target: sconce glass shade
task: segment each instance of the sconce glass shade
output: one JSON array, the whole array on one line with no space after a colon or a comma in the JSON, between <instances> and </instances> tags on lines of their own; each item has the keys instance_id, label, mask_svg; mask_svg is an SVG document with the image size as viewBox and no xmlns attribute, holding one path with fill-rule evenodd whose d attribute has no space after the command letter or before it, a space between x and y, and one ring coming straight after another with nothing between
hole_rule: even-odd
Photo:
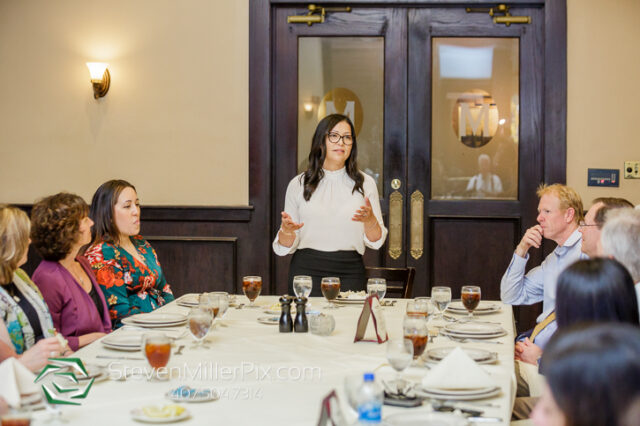
<instances>
[{"instance_id":1,"label":"sconce glass shade","mask_svg":"<svg viewBox=\"0 0 640 426\"><path fill-rule=\"evenodd\" d=\"M106 70L108 65L107 63L91 62L87 62L86 64L89 70L91 78L92 81L97 80L101 81Z\"/></svg>"},{"instance_id":2,"label":"sconce glass shade","mask_svg":"<svg viewBox=\"0 0 640 426\"><path fill-rule=\"evenodd\" d=\"M86 64L89 70L93 87L95 99L105 96L108 91L110 84L110 74L107 68L108 64L107 63L91 62L87 62Z\"/></svg>"}]
</instances>

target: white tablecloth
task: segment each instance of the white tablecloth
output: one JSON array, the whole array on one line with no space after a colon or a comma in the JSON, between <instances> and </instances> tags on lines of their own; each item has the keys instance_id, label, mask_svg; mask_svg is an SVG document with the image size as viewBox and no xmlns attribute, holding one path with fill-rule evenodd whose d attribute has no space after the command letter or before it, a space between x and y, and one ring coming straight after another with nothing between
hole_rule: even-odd
<instances>
[{"instance_id":1,"label":"white tablecloth","mask_svg":"<svg viewBox=\"0 0 640 426\"><path fill-rule=\"evenodd\" d=\"M385 345L366 342L353 343L357 318L363 306L357 305L322 311L335 315L336 329L330 337L317 336L310 333L279 333L277 325L262 325L255 320L266 315L262 309L229 309L223 320L227 327L216 327L208 338L211 349L190 349L192 338L188 334L176 343L188 345L181 355L172 356L169 362L173 377L167 382L148 382L143 378L131 378L125 381L108 381L95 384L80 407L63 406L64 417L72 424L115 425L134 423L129 413L132 409L151 404L165 405L171 402L163 397L166 392L184 384L199 388L214 388L221 393L221 399L213 402L183 404L193 416L182 424L267 425L317 425L321 401L332 389L336 389L348 418L355 421L355 414L348 409L344 393L344 379L345 375L376 370L376 377L394 378L395 373L389 366L379 367L386 362ZM498 407L481 407L486 416L496 416L503 419L503 424L509 424L515 389L513 350L513 319L511 306L504 305L501 312L482 318L501 323L509 333L499 340L504 344L468 343L462 345L482 348L499 353L499 363L484 367L503 389L501 396L488 400ZM142 352L123 352L107 349L98 341L76 352L85 362L103 365L112 370L137 367L148 368L146 361L96 359L97 354L128 357L143 357ZM383 308L390 337L401 337L405 300L399 300L396 306ZM162 308L163 312L187 313L188 309L172 303ZM427 347L457 345L444 337L439 337ZM411 367L405 374L414 377L429 373L427 369ZM257 303L265 306L277 302L276 297L260 296ZM312 298L312 309L322 309L326 303L322 298ZM383 406L383 416L409 409ZM46 416L41 412L35 415L36 424ZM428 405L410 410L429 410ZM246 300L245 296L238 296L239 301Z\"/></svg>"}]
</instances>

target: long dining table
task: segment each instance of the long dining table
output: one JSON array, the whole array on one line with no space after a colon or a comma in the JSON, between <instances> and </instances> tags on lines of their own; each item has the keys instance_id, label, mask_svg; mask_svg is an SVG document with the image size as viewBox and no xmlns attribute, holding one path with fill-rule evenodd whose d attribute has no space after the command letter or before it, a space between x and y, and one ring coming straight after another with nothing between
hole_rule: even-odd
<instances>
[{"instance_id":1,"label":"long dining table","mask_svg":"<svg viewBox=\"0 0 640 426\"><path fill-rule=\"evenodd\" d=\"M258 318L268 316L263 309L278 302L277 296L261 296L255 301L261 308L248 308L246 297L237 295L238 303L246 303L242 309L230 307L219 324L212 329L207 338L208 348L192 348L193 339L184 326L170 330L175 335L182 335L176 341L168 366L172 377L165 381L150 381L143 375L134 373L150 368L142 352L124 352L106 348L99 340L77 351L76 355L86 363L104 366L114 378L123 378L124 369L134 374L123 380L108 380L94 384L88 396L80 406L62 406L63 417L71 424L95 425L134 424L130 411L143 406L173 404L164 394L182 385L216 390L221 398L214 401L194 403L179 403L191 413L183 424L266 425L314 425L318 423L323 398L335 389L347 421L353 422L357 418L346 402L344 383L346 375L375 371L376 379L395 377L395 372L386 364L385 345L372 342L354 342L357 322L363 305L350 305L325 310L326 300L312 297L310 310L318 310L335 317L335 330L329 337L307 333L280 333L278 326L258 322ZM496 424L509 424L515 395L513 314L511 306L504 304L499 312L484 316L480 319L499 323L508 331L505 336L486 342L455 343L444 336L437 336L426 348L453 346L480 348L497 352L497 363L482 366L502 390L498 396L478 402L468 401L467 406L484 410L484 416L501 418ZM397 299L395 305L382 307L390 338L400 338L407 300ZM427 403L415 408L383 407L383 417L410 410L432 410ZM417 381L430 371L423 366L411 366L404 374ZM173 302L161 308L159 312L187 314L189 309ZM36 425L48 415L37 411L33 419ZM130 327L123 327L113 333L132 333ZM185 346L178 355L174 354L179 346Z\"/></svg>"}]
</instances>

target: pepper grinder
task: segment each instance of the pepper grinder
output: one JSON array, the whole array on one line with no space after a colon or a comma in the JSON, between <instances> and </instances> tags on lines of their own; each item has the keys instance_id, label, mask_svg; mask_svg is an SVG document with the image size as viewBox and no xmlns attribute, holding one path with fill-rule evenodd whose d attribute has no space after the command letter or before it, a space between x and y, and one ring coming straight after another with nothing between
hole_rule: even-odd
<instances>
[{"instance_id":1,"label":"pepper grinder","mask_svg":"<svg viewBox=\"0 0 640 426\"><path fill-rule=\"evenodd\" d=\"M295 332L308 332L308 323L306 314L305 310L307 301L307 297L299 297L295 299L297 312L296 315L294 325Z\"/></svg>"},{"instance_id":2,"label":"pepper grinder","mask_svg":"<svg viewBox=\"0 0 640 426\"><path fill-rule=\"evenodd\" d=\"M282 333L289 333L293 331L293 321L291 315L291 305L293 301L293 298L287 295L283 295L279 300L281 307L281 314L279 322L279 331Z\"/></svg>"}]
</instances>

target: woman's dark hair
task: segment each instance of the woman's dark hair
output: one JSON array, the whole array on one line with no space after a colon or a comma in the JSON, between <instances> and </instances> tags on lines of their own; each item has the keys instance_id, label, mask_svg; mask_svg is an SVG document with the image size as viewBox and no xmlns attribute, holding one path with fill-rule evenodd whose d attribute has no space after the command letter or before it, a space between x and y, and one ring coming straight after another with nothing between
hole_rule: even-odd
<instances>
[{"instance_id":1,"label":"woman's dark hair","mask_svg":"<svg viewBox=\"0 0 640 426\"><path fill-rule=\"evenodd\" d=\"M350 119L346 116L339 114L332 114L323 118L317 125L312 141L311 149L309 155L309 166L302 176L304 184L304 190L303 195L306 202L310 199L324 175L323 166L326 155L326 142L327 134L340 122L347 122L351 129L352 141L351 152L345 163L346 173L355 182L352 192L357 191L364 195L363 185L364 177L360 172L357 165L357 146L355 129Z\"/></svg>"},{"instance_id":2,"label":"woman's dark hair","mask_svg":"<svg viewBox=\"0 0 640 426\"><path fill-rule=\"evenodd\" d=\"M568 267L559 275L556 296L556 318L559 329L581 322L626 322L638 325L639 321L638 303L633 281L629 273L624 266L614 259L600 258L594 258L587 260L579 260Z\"/></svg>"},{"instance_id":3,"label":"woman's dark hair","mask_svg":"<svg viewBox=\"0 0 640 426\"><path fill-rule=\"evenodd\" d=\"M627 324L607 323L589 326L582 324L559 330L546 347L543 356L543 372L555 400L565 416L567 426L606 425L620 425L625 415L640 395L640 327Z\"/></svg>"},{"instance_id":4,"label":"woman's dark hair","mask_svg":"<svg viewBox=\"0 0 640 426\"><path fill-rule=\"evenodd\" d=\"M46 260L57 261L66 257L69 253L74 243L78 240L80 221L88 215L89 209L85 201L78 195L62 192L42 199L34 204L31 214L31 240L40 255Z\"/></svg>"},{"instance_id":5,"label":"woman's dark hair","mask_svg":"<svg viewBox=\"0 0 640 426\"><path fill-rule=\"evenodd\" d=\"M127 188L131 188L136 192L136 188L128 182L123 180L111 180L102 184L95 192L92 199L89 216L94 222L92 233L92 243L109 242L114 243L118 243L120 233L115 223L114 216L114 207L121 192Z\"/></svg>"}]
</instances>

